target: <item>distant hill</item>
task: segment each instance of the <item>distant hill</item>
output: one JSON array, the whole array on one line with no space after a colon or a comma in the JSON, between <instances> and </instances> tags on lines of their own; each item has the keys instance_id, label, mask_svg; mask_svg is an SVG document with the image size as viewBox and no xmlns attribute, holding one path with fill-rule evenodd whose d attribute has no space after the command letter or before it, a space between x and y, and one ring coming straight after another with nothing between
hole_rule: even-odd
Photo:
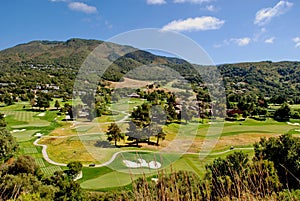
<instances>
[{"instance_id":1,"label":"distant hill","mask_svg":"<svg viewBox=\"0 0 300 201\"><path fill-rule=\"evenodd\" d=\"M265 61L261 62L254 62L231 64L225 64L219 66L220 71L226 84L227 91L239 91L244 90L254 92L261 95L270 97L275 96L281 96L294 99L299 101L300 91L300 62L296 61L286 61L278 62Z\"/></svg>"},{"instance_id":2,"label":"distant hill","mask_svg":"<svg viewBox=\"0 0 300 201\"><path fill-rule=\"evenodd\" d=\"M15 66L21 64L44 64L61 66L66 67L79 67L89 53L100 44L103 42L97 40L93 40L75 39L75 38L65 41L67 42L55 41L33 41L25 44L21 44L11 48L0 51L0 60L1 64L7 67Z\"/></svg>"},{"instance_id":3,"label":"distant hill","mask_svg":"<svg viewBox=\"0 0 300 201\"><path fill-rule=\"evenodd\" d=\"M72 87L72 81L75 79L77 71L88 55L99 45L104 41L94 40L77 39L73 38L64 42L60 41L33 41L25 44L21 44L5 50L0 51L0 83L14 82L18 87L18 83L23 83L28 81L32 85L46 82L50 84L53 82L63 87L69 94L71 89L66 89ZM278 62L265 61L261 62L254 62L231 64L225 64L217 66L223 76L227 92L242 93L252 92L270 97L277 95L282 95L288 97L295 97L300 95L300 62L288 61ZM197 83L201 83L201 78L196 72L192 65L181 59L158 56L145 51L137 50L116 60L105 73L103 78L108 80L117 81L130 71L137 67L147 65L159 68L159 65L165 65L178 72L189 81ZM138 74L131 78L139 79L143 79L144 77ZM112 53L108 59L114 59L117 55ZM119 45L120 49L125 47ZM153 73L153 70L146 73ZM29 75L34 76L31 79ZM160 79L164 79L163 75Z\"/></svg>"}]
</instances>

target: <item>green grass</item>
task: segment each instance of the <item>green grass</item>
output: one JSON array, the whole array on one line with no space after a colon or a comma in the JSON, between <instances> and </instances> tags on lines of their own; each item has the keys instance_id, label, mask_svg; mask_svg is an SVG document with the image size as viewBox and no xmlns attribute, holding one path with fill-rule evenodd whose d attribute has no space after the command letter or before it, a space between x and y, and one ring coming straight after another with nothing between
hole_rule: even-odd
<instances>
[{"instance_id":1,"label":"green grass","mask_svg":"<svg viewBox=\"0 0 300 201\"><path fill-rule=\"evenodd\" d=\"M99 177L85 181L81 183L81 187L85 189L90 189L94 190L106 188L119 187L127 185L131 183L132 181L132 177L130 174L117 172L114 171L103 175Z\"/></svg>"},{"instance_id":2,"label":"green grass","mask_svg":"<svg viewBox=\"0 0 300 201\"><path fill-rule=\"evenodd\" d=\"M38 150L34 147L31 147L27 148L23 148L23 150L24 154L33 154L38 153Z\"/></svg>"},{"instance_id":3,"label":"green grass","mask_svg":"<svg viewBox=\"0 0 300 201\"><path fill-rule=\"evenodd\" d=\"M113 170L107 167L83 167L82 171L83 175L83 178L78 181L81 183L85 181L93 179L106 174L112 172L113 172Z\"/></svg>"},{"instance_id":4,"label":"green grass","mask_svg":"<svg viewBox=\"0 0 300 201\"><path fill-rule=\"evenodd\" d=\"M45 162L44 164L44 159L42 158L35 158L35 163L41 168L46 167Z\"/></svg>"},{"instance_id":5,"label":"green grass","mask_svg":"<svg viewBox=\"0 0 300 201\"><path fill-rule=\"evenodd\" d=\"M123 98L121 99L117 102L111 105L111 109L113 110L120 111L124 111L130 113L133 109L135 107L139 105L141 105L145 102L147 101L135 98Z\"/></svg>"},{"instance_id":6,"label":"green grass","mask_svg":"<svg viewBox=\"0 0 300 201\"><path fill-rule=\"evenodd\" d=\"M50 166L46 167L42 167L41 170L46 176L54 175L52 174L55 173L57 171L62 171L62 169L58 166Z\"/></svg>"},{"instance_id":7,"label":"green grass","mask_svg":"<svg viewBox=\"0 0 300 201\"><path fill-rule=\"evenodd\" d=\"M26 130L24 131L16 129L12 131L22 131L20 132L12 132L12 134L16 139L19 142L28 141L34 138L34 134L40 131L41 130Z\"/></svg>"},{"instance_id":8,"label":"green grass","mask_svg":"<svg viewBox=\"0 0 300 201\"><path fill-rule=\"evenodd\" d=\"M93 128L95 126L80 126L75 129L77 132L86 132Z\"/></svg>"},{"instance_id":9,"label":"green grass","mask_svg":"<svg viewBox=\"0 0 300 201\"><path fill-rule=\"evenodd\" d=\"M59 162L67 163L76 159L80 160L87 164L94 163L100 163L108 161L116 151L133 149L133 152L126 152L118 155L114 161L107 167L93 168L83 168L83 177L80 181L82 188L94 190L114 188L129 185L133 180L144 174L148 176L155 175L158 170L152 170L147 167L141 168L129 168L124 165L123 160L137 161L140 157L148 162L155 160L162 164L161 168L168 172L172 170L183 170L192 171L201 176L203 176L206 164L213 161L216 157L223 157L233 152L234 150L227 151L230 146L228 143L235 143L239 140L244 140L243 144L236 143L233 147L251 147L253 143L253 138L259 140L259 136L288 133L300 135L300 127L289 125L285 122L278 122L268 118L266 121L259 121L249 118L242 122L225 122L222 133L218 139L218 144L212 150L211 155L208 155L204 160L200 160L199 154L186 154L182 156L175 154L141 152L150 148L148 147L143 147L137 156L136 151L137 147L112 148L107 148L95 147L95 141L106 138L103 132L99 132L99 125L103 131L110 124L100 124L105 122L118 121L127 115L121 112L116 115L108 115L97 118L91 123L84 122L78 125L77 129L73 129L58 120L57 111L43 111L46 116L37 116L42 112L26 110L23 109L24 104L29 110L29 103L23 102L6 107L0 107L0 112L7 115L6 120L10 131L17 129L27 129L22 132L15 132L13 133L20 145L20 154L24 154L32 156L45 174L50 175L57 171L66 169L66 167L60 167L50 164L44 160L41 152L42 148L33 146L34 139L33 135L37 132L47 135L57 128L65 128L57 131L61 135L94 133L89 135L70 137L48 141L48 154L52 160ZM172 141L176 137L193 142L193 151L200 151L202 141L209 138L214 139L218 135L207 136L207 131L211 125L207 124L195 123L181 124L174 123L164 126L164 130L167 134L166 141ZM130 112L135 106L140 105L146 101L138 99L122 99L113 105L111 109L121 111ZM253 155L253 150L243 150L243 152ZM119 124L122 129L126 129L127 123ZM290 122L299 123L300 121L291 119ZM50 104L54 104L55 100Z\"/></svg>"}]
</instances>

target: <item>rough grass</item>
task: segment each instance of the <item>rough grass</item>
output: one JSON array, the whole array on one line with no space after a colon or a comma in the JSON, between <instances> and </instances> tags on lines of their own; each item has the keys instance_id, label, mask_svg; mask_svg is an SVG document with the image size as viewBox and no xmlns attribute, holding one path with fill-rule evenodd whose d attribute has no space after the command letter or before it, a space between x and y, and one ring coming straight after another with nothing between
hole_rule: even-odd
<instances>
[{"instance_id":1,"label":"rough grass","mask_svg":"<svg viewBox=\"0 0 300 201\"><path fill-rule=\"evenodd\" d=\"M95 162L95 160L87 151L85 147L80 140L73 140L70 138L44 138L38 143L43 144L44 144L48 146L47 151L49 158L57 162L63 163L67 163L75 160L84 163L88 163Z\"/></svg>"},{"instance_id":2,"label":"rough grass","mask_svg":"<svg viewBox=\"0 0 300 201\"><path fill-rule=\"evenodd\" d=\"M26 131L18 132L12 132L12 134L16 139L19 142L28 141L34 138L34 135L35 133L41 131L39 130L24 130Z\"/></svg>"},{"instance_id":3,"label":"rough grass","mask_svg":"<svg viewBox=\"0 0 300 201\"><path fill-rule=\"evenodd\" d=\"M120 82L109 82L111 83L111 87L116 88L139 88L144 87L148 84L152 82L146 81L136 80L124 77L124 81Z\"/></svg>"}]
</instances>

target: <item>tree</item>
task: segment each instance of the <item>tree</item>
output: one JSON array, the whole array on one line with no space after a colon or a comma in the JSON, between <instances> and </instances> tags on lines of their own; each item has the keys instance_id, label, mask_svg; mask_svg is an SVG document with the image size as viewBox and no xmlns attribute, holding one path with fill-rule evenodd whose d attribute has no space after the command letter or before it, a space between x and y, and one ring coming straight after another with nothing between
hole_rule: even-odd
<instances>
[{"instance_id":1,"label":"tree","mask_svg":"<svg viewBox=\"0 0 300 201\"><path fill-rule=\"evenodd\" d=\"M254 144L255 156L258 159L263 159L273 161L274 165L278 172L278 175L282 184L287 185L284 187L295 188L300 188L300 183L299 179L300 171L300 138L291 136L290 134L285 134L277 138L272 137L268 139L262 138L259 142Z\"/></svg>"},{"instance_id":2,"label":"tree","mask_svg":"<svg viewBox=\"0 0 300 201\"><path fill-rule=\"evenodd\" d=\"M156 123L160 125L165 124L165 123L167 119L166 114L162 106L160 105L155 105L151 107L150 116L151 122Z\"/></svg>"},{"instance_id":3,"label":"tree","mask_svg":"<svg viewBox=\"0 0 300 201\"><path fill-rule=\"evenodd\" d=\"M128 140L135 140L137 147L140 140L148 139L149 142L149 132L147 132L146 127L149 126L150 122L151 122L150 115L150 104L144 103L141 105L136 107L131 114L131 121L129 124L128 131L127 135L129 136Z\"/></svg>"},{"instance_id":4,"label":"tree","mask_svg":"<svg viewBox=\"0 0 300 201\"><path fill-rule=\"evenodd\" d=\"M144 103L140 106L137 106L137 108L135 108L131 114L132 121L138 126L141 128L145 127L150 124L151 121L150 116L150 104Z\"/></svg>"},{"instance_id":5,"label":"tree","mask_svg":"<svg viewBox=\"0 0 300 201\"><path fill-rule=\"evenodd\" d=\"M5 121L4 114L1 114L0 112L0 127L6 127L6 122Z\"/></svg>"},{"instance_id":6,"label":"tree","mask_svg":"<svg viewBox=\"0 0 300 201\"><path fill-rule=\"evenodd\" d=\"M230 200L243 197L243 193L249 193L256 196L261 198L270 195L278 190L281 184L280 183L273 164L272 162L265 160L255 160L252 162L248 159L248 155L241 152L235 152L229 155L225 159L219 158L215 159L211 164L206 165L207 175L206 173L206 178L210 180L211 186L211 200L224 200L220 198L227 198Z\"/></svg>"},{"instance_id":7,"label":"tree","mask_svg":"<svg viewBox=\"0 0 300 201\"><path fill-rule=\"evenodd\" d=\"M180 115L181 113L181 118L184 119L185 119L187 125L188 121L192 120L193 114L191 110L190 111L186 105L185 104L182 108L181 112Z\"/></svg>"},{"instance_id":8,"label":"tree","mask_svg":"<svg viewBox=\"0 0 300 201\"><path fill-rule=\"evenodd\" d=\"M159 139L160 139L164 140L166 135L163 130L162 127L155 123L151 123L149 127L150 127L152 134L152 135L156 137L157 141L156 140L156 145L159 146Z\"/></svg>"},{"instance_id":9,"label":"tree","mask_svg":"<svg viewBox=\"0 0 300 201\"><path fill-rule=\"evenodd\" d=\"M14 156L18 149L18 145L15 139L11 134L6 128L0 128L0 163L6 161L13 156Z\"/></svg>"},{"instance_id":10,"label":"tree","mask_svg":"<svg viewBox=\"0 0 300 201\"><path fill-rule=\"evenodd\" d=\"M285 103L281 105L281 107L276 110L274 114L274 117L279 119L282 120L288 120L290 116L291 112L291 110L289 106L287 106L289 105Z\"/></svg>"},{"instance_id":11,"label":"tree","mask_svg":"<svg viewBox=\"0 0 300 201\"><path fill-rule=\"evenodd\" d=\"M62 171L59 171L54 173L51 177L46 179L45 183L49 184L57 188L57 190L55 193L54 197L56 197L52 200L61 201L72 201L74 200L79 201L83 201L85 196L85 195L79 184L75 181Z\"/></svg>"},{"instance_id":12,"label":"tree","mask_svg":"<svg viewBox=\"0 0 300 201\"><path fill-rule=\"evenodd\" d=\"M167 106L166 107L167 119L170 123L171 122L178 119L178 118L174 105L171 103L169 101Z\"/></svg>"},{"instance_id":13,"label":"tree","mask_svg":"<svg viewBox=\"0 0 300 201\"><path fill-rule=\"evenodd\" d=\"M41 174L40 170L38 166L35 162L34 158L30 157L32 156L27 156L21 155L23 156L19 156L17 160L15 160L13 164L9 167L8 173L11 174L15 175L24 173L28 174L37 175L35 176L40 176Z\"/></svg>"},{"instance_id":14,"label":"tree","mask_svg":"<svg viewBox=\"0 0 300 201\"><path fill-rule=\"evenodd\" d=\"M70 169L67 172L67 173L71 178L75 178L80 172L81 171L83 166L81 162L77 161L73 161L73 162L68 163L67 166Z\"/></svg>"},{"instance_id":15,"label":"tree","mask_svg":"<svg viewBox=\"0 0 300 201\"><path fill-rule=\"evenodd\" d=\"M54 107L58 108L56 109L58 110L60 106L60 104L58 100L56 100L55 103Z\"/></svg>"},{"instance_id":16,"label":"tree","mask_svg":"<svg viewBox=\"0 0 300 201\"><path fill-rule=\"evenodd\" d=\"M39 108L43 108L45 109L50 107L50 101L49 97L45 94L44 93L40 93L37 99L37 105Z\"/></svg>"},{"instance_id":17,"label":"tree","mask_svg":"<svg viewBox=\"0 0 300 201\"><path fill-rule=\"evenodd\" d=\"M3 100L6 105L12 105L14 102L12 97L9 93L5 93Z\"/></svg>"},{"instance_id":18,"label":"tree","mask_svg":"<svg viewBox=\"0 0 300 201\"><path fill-rule=\"evenodd\" d=\"M141 128L131 121L129 123L129 127L127 128L127 132L128 131L126 135L129 136L128 139L129 140L135 140L137 148L139 145L139 141L144 138L145 138L144 133Z\"/></svg>"},{"instance_id":19,"label":"tree","mask_svg":"<svg viewBox=\"0 0 300 201\"><path fill-rule=\"evenodd\" d=\"M120 129L116 123L111 123L111 125L109 127L107 132L106 133L108 137L107 139L110 141L114 141L115 145L116 147L117 145L117 141L121 141L119 140L124 139L124 136L122 134Z\"/></svg>"}]
</instances>

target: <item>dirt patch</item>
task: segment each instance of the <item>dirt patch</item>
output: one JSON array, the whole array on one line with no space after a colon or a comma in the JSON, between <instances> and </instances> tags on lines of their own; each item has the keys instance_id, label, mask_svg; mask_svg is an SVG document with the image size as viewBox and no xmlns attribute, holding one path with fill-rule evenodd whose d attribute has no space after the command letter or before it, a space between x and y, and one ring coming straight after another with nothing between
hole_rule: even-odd
<instances>
[{"instance_id":1,"label":"dirt patch","mask_svg":"<svg viewBox=\"0 0 300 201\"><path fill-rule=\"evenodd\" d=\"M111 87L116 88L139 88L144 87L152 82L146 81L136 80L124 77L124 81L122 82L111 82Z\"/></svg>"}]
</instances>

